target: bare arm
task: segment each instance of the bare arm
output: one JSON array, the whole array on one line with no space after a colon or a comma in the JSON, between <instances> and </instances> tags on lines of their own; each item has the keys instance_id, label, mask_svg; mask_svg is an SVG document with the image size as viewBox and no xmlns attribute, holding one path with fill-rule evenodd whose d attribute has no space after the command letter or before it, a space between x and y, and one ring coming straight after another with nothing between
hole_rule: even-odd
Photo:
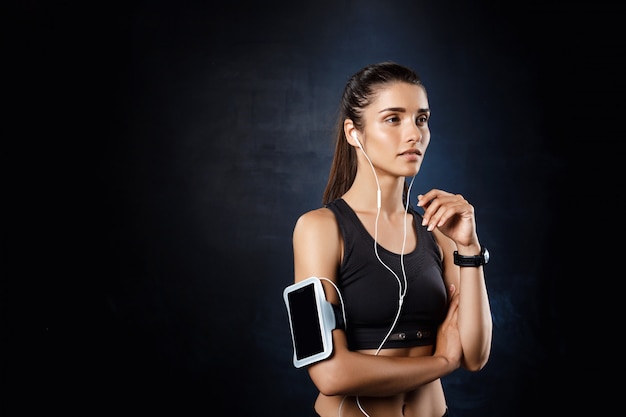
<instances>
[{"instance_id":1,"label":"bare arm","mask_svg":"<svg viewBox=\"0 0 626 417\"><path fill-rule=\"evenodd\" d=\"M451 301L448 315L438 332L436 350L432 356L403 357L366 354L349 350L344 332L337 329L333 331L333 356L308 367L310 377L319 390L326 395L388 396L409 391L451 373L461 365L461 347L457 323L459 300L455 288L451 288ZM333 214L327 209L320 209L305 214L298 220L294 229L293 240L295 280L297 282L311 276L325 277L335 282L337 272L342 256L342 244L340 234ZM331 303L339 304L339 298L333 286L323 280L327 297Z\"/></svg>"},{"instance_id":2,"label":"bare arm","mask_svg":"<svg viewBox=\"0 0 626 417\"><path fill-rule=\"evenodd\" d=\"M487 362L490 355L492 336L492 320L491 313L484 275L484 267L459 267L453 263L453 251L458 250L461 255L477 255L481 248L476 231L476 227L473 206L461 196L452 194L438 190L432 190L419 198L419 205L425 208L424 219L425 224L431 225L434 234L443 251L444 279L448 285L453 284L459 288L459 303L458 324L463 352L462 366L471 371L481 370Z\"/></svg>"}]
</instances>

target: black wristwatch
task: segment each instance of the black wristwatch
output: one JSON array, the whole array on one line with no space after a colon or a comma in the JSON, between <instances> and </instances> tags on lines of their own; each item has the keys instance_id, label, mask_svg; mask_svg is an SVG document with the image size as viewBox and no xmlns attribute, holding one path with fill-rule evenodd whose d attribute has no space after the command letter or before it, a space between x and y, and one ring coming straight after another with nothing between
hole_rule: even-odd
<instances>
[{"instance_id":1,"label":"black wristwatch","mask_svg":"<svg viewBox=\"0 0 626 417\"><path fill-rule=\"evenodd\" d=\"M489 261L489 253L486 248L481 246L481 252L479 255L471 256L467 256L459 255L458 251L454 251L454 264L463 267L476 267L486 265Z\"/></svg>"}]
</instances>

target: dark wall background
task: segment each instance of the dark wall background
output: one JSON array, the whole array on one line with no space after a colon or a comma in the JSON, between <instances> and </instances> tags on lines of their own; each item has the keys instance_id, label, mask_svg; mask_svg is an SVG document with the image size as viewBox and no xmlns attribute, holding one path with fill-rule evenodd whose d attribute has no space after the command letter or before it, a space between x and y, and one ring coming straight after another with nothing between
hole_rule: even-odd
<instances>
[{"instance_id":1,"label":"dark wall background","mask_svg":"<svg viewBox=\"0 0 626 417\"><path fill-rule=\"evenodd\" d=\"M305 371L294 369L282 289L292 282L291 230L300 213L319 206L333 149L331 130L340 94L347 77L365 64L390 59L416 68L430 91L432 143L413 187L415 194L435 186L464 194L476 207L481 239L493 256L486 271L494 322L493 356L484 370L473 374L460 370L444 379L452 416L519 416L573 408L580 387L569 368L577 363L577 376L586 366L572 361L580 343L577 301L562 294L571 290L569 239L577 239L565 216L578 189L572 163L582 149L572 146L588 109L600 105L588 95L606 91L587 75L598 68L588 25L600 23L598 38L613 39L619 29L614 9L559 5L555 2L500 4L496 2L320 1L306 3L281 1L227 3L146 1L119 3L20 2L4 8L8 98L5 164L9 202L3 253L8 277L5 281L2 377L9 387L2 400L3 415L24 415L37 408L80 415L118 411L180 415L308 416L316 392ZM616 62L624 53L613 48L608 57Z\"/></svg>"}]
</instances>

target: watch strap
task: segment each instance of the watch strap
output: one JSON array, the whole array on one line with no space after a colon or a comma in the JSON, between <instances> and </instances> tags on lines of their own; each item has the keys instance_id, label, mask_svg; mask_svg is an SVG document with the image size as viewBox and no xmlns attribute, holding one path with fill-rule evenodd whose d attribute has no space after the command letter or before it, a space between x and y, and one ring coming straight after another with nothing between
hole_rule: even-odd
<instances>
[{"instance_id":1,"label":"watch strap","mask_svg":"<svg viewBox=\"0 0 626 417\"><path fill-rule=\"evenodd\" d=\"M461 267L475 267L482 266L487 264L489 260L489 253L485 247L481 246L481 251L479 255L469 256L459 255L458 251L454 251L454 264Z\"/></svg>"}]
</instances>

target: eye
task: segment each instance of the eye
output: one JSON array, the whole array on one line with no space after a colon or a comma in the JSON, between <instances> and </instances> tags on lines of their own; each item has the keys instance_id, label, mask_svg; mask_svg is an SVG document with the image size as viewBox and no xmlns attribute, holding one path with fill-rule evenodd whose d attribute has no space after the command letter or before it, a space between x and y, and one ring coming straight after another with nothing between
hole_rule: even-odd
<instances>
[{"instance_id":1,"label":"eye","mask_svg":"<svg viewBox=\"0 0 626 417\"><path fill-rule=\"evenodd\" d=\"M416 124L421 125L425 124L428 122L429 118L429 116L425 114L418 116L416 120Z\"/></svg>"},{"instance_id":2,"label":"eye","mask_svg":"<svg viewBox=\"0 0 626 417\"><path fill-rule=\"evenodd\" d=\"M396 115L391 115L384 119L386 123L398 123L400 120L400 118Z\"/></svg>"}]
</instances>

